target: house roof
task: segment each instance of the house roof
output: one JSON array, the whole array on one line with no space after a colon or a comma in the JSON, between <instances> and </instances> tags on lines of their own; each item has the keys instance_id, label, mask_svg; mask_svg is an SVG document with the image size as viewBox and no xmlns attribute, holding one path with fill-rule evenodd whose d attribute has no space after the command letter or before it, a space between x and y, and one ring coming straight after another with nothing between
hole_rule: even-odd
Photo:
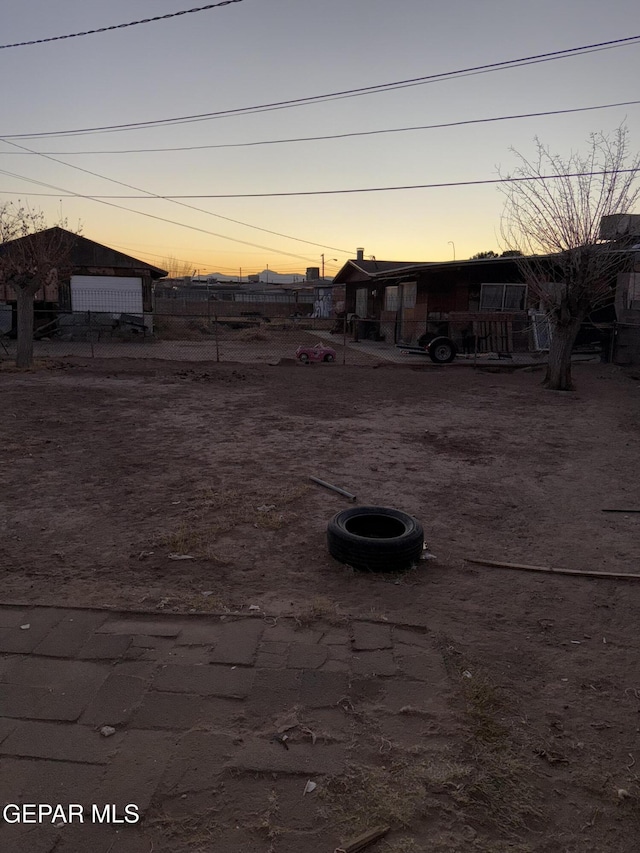
<instances>
[{"instance_id":1,"label":"house roof","mask_svg":"<svg viewBox=\"0 0 640 853\"><path fill-rule=\"evenodd\" d=\"M401 268L415 265L419 262L409 261L389 261L367 260L348 260L334 278L333 283L338 284L344 283L349 280L355 280L359 273L363 280L374 276L379 273L386 273Z\"/></svg>"},{"instance_id":2,"label":"house roof","mask_svg":"<svg viewBox=\"0 0 640 853\"><path fill-rule=\"evenodd\" d=\"M489 258L474 258L448 261L414 262L390 261L369 261L349 260L338 273L334 279L334 283L361 282L384 279L402 280L428 270L435 272L451 269L462 268L477 268L496 266L507 266L516 264L520 258L527 259L522 256L507 255ZM611 247L610 251L622 254L638 252L639 246L623 247ZM556 254L534 256L528 259L552 261L558 257Z\"/></svg>"},{"instance_id":3,"label":"house roof","mask_svg":"<svg viewBox=\"0 0 640 853\"><path fill-rule=\"evenodd\" d=\"M152 278L159 278L167 275L167 271L154 266L149 263L124 254L80 235L74 234L55 225L54 227L6 242L0 246L0 253L8 246L24 241L38 239L39 235L50 235L56 232L62 232L70 235L73 239L70 261L73 267L110 267L122 269L129 269L133 268L148 271Z\"/></svg>"},{"instance_id":4,"label":"house roof","mask_svg":"<svg viewBox=\"0 0 640 853\"><path fill-rule=\"evenodd\" d=\"M409 261L357 261L349 260L334 278L334 283L363 282L380 279L401 279L416 275L426 270L435 271L465 267L481 267L493 265L513 265L518 259L513 256L502 257L465 259L461 260L421 262Z\"/></svg>"},{"instance_id":5,"label":"house roof","mask_svg":"<svg viewBox=\"0 0 640 853\"><path fill-rule=\"evenodd\" d=\"M369 275L374 278L402 276L410 274L415 274L427 269L432 270L454 269L458 267L480 267L493 265L497 264L502 265L507 265L517 263L517 258L513 256L505 257L457 260L438 262L427 262L407 264L388 271L380 271Z\"/></svg>"}]
</instances>

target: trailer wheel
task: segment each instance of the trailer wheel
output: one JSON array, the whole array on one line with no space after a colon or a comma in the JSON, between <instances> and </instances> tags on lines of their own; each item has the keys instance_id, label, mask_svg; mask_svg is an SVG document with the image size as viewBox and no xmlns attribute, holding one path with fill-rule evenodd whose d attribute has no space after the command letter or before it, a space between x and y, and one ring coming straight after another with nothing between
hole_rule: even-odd
<instances>
[{"instance_id":1,"label":"trailer wheel","mask_svg":"<svg viewBox=\"0 0 640 853\"><path fill-rule=\"evenodd\" d=\"M443 364L453 361L457 353L457 349L453 341L445 337L437 337L428 344L428 352L430 357L433 362Z\"/></svg>"},{"instance_id":2,"label":"trailer wheel","mask_svg":"<svg viewBox=\"0 0 640 853\"><path fill-rule=\"evenodd\" d=\"M396 571L407 569L419 561L423 549L424 532L420 523L408 514L392 508L373 506L359 506L340 511L329 523L327 530L327 541L330 554L339 561L359 570L375 572Z\"/></svg>"}]
</instances>

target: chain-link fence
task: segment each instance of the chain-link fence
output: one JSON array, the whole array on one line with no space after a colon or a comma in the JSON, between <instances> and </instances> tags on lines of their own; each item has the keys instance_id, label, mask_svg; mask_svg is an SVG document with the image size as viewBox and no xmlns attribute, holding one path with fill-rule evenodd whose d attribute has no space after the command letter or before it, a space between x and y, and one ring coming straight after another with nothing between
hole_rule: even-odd
<instances>
[{"instance_id":1,"label":"chain-link fence","mask_svg":"<svg viewBox=\"0 0 640 853\"><path fill-rule=\"evenodd\" d=\"M131 358L151 358L190 361L276 363L283 359L340 364L370 364L380 362L411 364L451 363L532 365L545 362L548 357L549 330L539 317L519 326L506 322L471 321L464 325L445 322L405 321L385 322L361 319L354 315L330 318L304 316L299 312L285 316L271 316L243 305L233 313L213 314L213 306L206 303L195 311L124 313L97 311L62 312L58 309L35 312L34 353L36 357ZM575 358L610 360L614 347L614 334L608 331L575 348ZM0 358L16 357L15 318L0 314Z\"/></svg>"}]
</instances>

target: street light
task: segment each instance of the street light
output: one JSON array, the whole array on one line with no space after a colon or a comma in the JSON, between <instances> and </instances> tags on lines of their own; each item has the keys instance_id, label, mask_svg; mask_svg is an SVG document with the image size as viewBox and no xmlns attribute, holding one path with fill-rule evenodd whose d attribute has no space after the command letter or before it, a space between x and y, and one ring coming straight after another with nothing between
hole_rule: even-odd
<instances>
[{"instance_id":1,"label":"street light","mask_svg":"<svg viewBox=\"0 0 640 853\"><path fill-rule=\"evenodd\" d=\"M453 251L453 258L454 262L456 260L455 245L453 241L448 241L448 244L452 245Z\"/></svg>"},{"instance_id":2,"label":"street light","mask_svg":"<svg viewBox=\"0 0 640 853\"><path fill-rule=\"evenodd\" d=\"M321 254L322 264L322 273L321 277L323 281L325 277L325 253ZM330 263L334 261L337 262L338 259L334 258L332 259L328 259Z\"/></svg>"}]
</instances>

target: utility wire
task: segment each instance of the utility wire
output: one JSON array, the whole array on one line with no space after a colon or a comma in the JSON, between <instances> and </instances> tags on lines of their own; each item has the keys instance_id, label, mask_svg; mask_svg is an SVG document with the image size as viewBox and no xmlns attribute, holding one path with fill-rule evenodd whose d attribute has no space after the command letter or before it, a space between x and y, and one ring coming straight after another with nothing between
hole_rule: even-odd
<instances>
[{"instance_id":1,"label":"utility wire","mask_svg":"<svg viewBox=\"0 0 640 853\"><path fill-rule=\"evenodd\" d=\"M106 199L127 200L139 200L152 198L162 200L227 198L264 198L310 196L367 193L472 186L491 185L552 180L567 178L594 177L607 175L630 174L638 171L639 169L630 168L596 171L563 173L547 175L537 175L530 177L513 177L410 185L386 186L324 190L234 194L152 195L141 196L127 195L106 195L98 194L87 196L76 193L60 196L54 193L33 193L32 195L54 196L66 198L75 197L87 198L98 201ZM0 173L45 186L51 186L1 169ZM1 194L21 195L17 192L0 190ZM348 250L336 249L342 253Z\"/></svg>"},{"instance_id":2,"label":"utility wire","mask_svg":"<svg viewBox=\"0 0 640 853\"><path fill-rule=\"evenodd\" d=\"M9 44L0 45L0 50L11 48L29 46L68 39L111 31L168 19L199 12L205 11L235 3L242 2L242 0L222 0L220 2L199 7L166 14L116 25L112 25L91 30L64 35Z\"/></svg>"},{"instance_id":3,"label":"utility wire","mask_svg":"<svg viewBox=\"0 0 640 853\"><path fill-rule=\"evenodd\" d=\"M581 54L639 43L640 35L514 59L471 67L388 83L353 89L343 90L320 95L267 103L253 106L185 116L131 123L68 130L18 134L1 134L3 138L22 139L82 135L106 132L115 132L173 125L288 108L318 103L326 101L372 94L441 81L458 77L517 67L571 57Z\"/></svg>"},{"instance_id":4,"label":"utility wire","mask_svg":"<svg viewBox=\"0 0 640 853\"><path fill-rule=\"evenodd\" d=\"M302 260L308 263L315 263L315 259L310 258L282 250L275 249L213 232L203 228L134 209L106 200L102 197L89 195L76 192L17 174L0 170L0 174L2 174L57 191L53 193L28 193L28 195L39 196L51 196L59 198L79 198L96 202L114 208L122 210L152 219L237 243L270 252ZM1 191L0 192L9 195L25 195L25 193L17 193Z\"/></svg>"},{"instance_id":5,"label":"utility wire","mask_svg":"<svg viewBox=\"0 0 640 853\"><path fill-rule=\"evenodd\" d=\"M101 155L174 152L216 149L236 148L331 140L378 135L438 129L505 121L570 114L605 109L639 105L640 100L629 101L583 107L520 114L516 114L419 126L412 126L306 137L298 137L245 142L157 148L126 149L122 150L47 151L41 152L31 151L27 153L35 154L64 156L87 155ZM16 155L23 152L1 152Z\"/></svg>"},{"instance_id":6,"label":"utility wire","mask_svg":"<svg viewBox=\"0 0 640 853\"><path fill-rule=\"evenodd\" d=\"M348 250L326 245L285 234L230 218L174 199L165 199L180 206L252 229L257 230L287 239L339 252L348 252ZM17 143L6 140L0 139L7 144L31 154L38 154L48 160L75 170L142 193L153 198L163 198L160 195L133 185L63 161L49 155L40 152L36 152Z\"/></svg>"}]
</instances>

